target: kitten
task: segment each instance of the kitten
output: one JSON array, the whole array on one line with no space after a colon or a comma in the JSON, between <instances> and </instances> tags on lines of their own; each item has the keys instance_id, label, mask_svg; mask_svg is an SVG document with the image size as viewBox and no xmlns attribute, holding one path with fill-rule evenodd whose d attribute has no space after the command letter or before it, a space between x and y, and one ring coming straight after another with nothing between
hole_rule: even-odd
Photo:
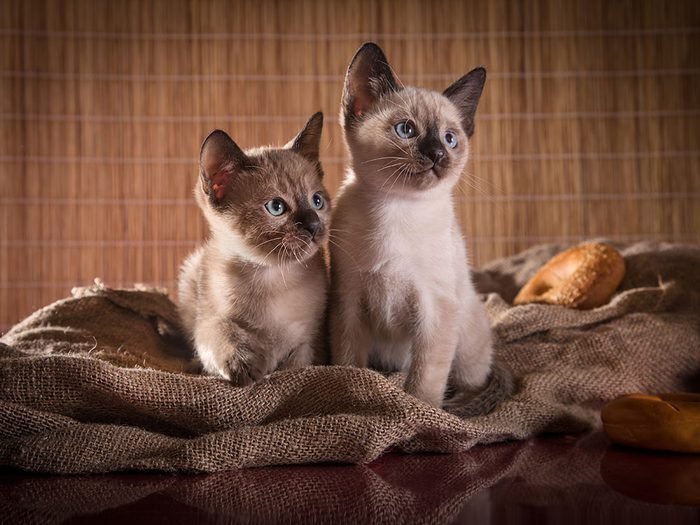
<instances>
[{"instance_id":1,"label":"kitten","mask_svg":"<svg viewBox=\"0 0 700 525\"><path fill-rule=\"evenodd\" d=\"M331 295L330 310L332 363L378 368L386 371L407 370L406 391L437 407L442 406L448 380L457 393L473 392L485 385L492 365L492 341L488 316L472 285L465 246L455 213L452 194L467 161L476 108L485 82L485 70L478 67L455 82L442 93L398 84L380 47L369 42L358 50L347 71L341 105L341 123L353 161L335 204L331 242Z\"/></svg>"},{"instance_id":2,"label":"kitten","mask_svg":"<svg viewBox=\"0 0 700 525\"><path fill-rule=\"evenodd\" d=\"M322 183L323 172L319 160L319 145L324 115L316 112L301 131L285 148L258 148L243 152L225 132L216 130L207 137L202 146L200 156L200 177L194 188L196 200L210 226L211 238L184 261L179 282L180 308L184 326L207 373L219 375L240 386L249 384L278 369L301 367L311 364L323 341L323 322L327 291L327 277L322 248L327 238L331 205L329 196Z\"/></svg>"}]
</instances>

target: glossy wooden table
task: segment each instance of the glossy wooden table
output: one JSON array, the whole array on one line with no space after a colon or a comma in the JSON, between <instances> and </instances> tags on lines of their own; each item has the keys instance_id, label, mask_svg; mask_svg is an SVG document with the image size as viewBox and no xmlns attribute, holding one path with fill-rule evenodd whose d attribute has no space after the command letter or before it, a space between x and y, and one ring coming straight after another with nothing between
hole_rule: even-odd
<instances>
[{"instance_id":1,"label":"glossy wooden table","mask_svg":"<svg viewBox=\"0 0 700 525\"><path fill-rule=\"evenodd\" d=\"M596 433L583 436L562 436L477 447L464 454L407 456L391 452L369 466L323 465L251 469L206 475L129 474L62 477L3 471L0 477L0 523L334 523L564 523L568 525L594 523L683 525L700 523L700 455L651 454L612 447L603 435Z\"/></svg>"}]
</instances>

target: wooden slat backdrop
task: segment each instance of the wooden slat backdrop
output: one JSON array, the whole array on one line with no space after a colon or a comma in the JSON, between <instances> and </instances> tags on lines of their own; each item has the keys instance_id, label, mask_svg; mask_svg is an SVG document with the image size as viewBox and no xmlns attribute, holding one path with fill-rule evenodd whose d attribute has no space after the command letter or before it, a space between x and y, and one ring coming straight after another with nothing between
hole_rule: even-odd
<instances>
[{"instance_id":1,"label":"wooden slat backdrop","mask_svg":"<svg viewBox=\"0 0 700 525\"><path fill-rule=\"evenodd\" d=\"M479 111L472 157L457 205L476 265L541 242L573 242L598 235L623 240L652 239L698 243L700 228L700 1L551 0L515 2L504 0L286 1L84 0L62 1L5 0L0 3L0 331L37 307L66 295L73 285L86 284L98 276L114 286L141 281L173 288L181 259L204 237L206 229L191 196L200 142L213 127L227 129L242 147L287 141L313 112L320 109L327 114L322 153L329 187L334 193L342 176L345 152L337 117L343 73L354 51L365 39L380 42L403 81L440 90L475 65L486 65L490 74Z\"/></svg>"}]
</instances>

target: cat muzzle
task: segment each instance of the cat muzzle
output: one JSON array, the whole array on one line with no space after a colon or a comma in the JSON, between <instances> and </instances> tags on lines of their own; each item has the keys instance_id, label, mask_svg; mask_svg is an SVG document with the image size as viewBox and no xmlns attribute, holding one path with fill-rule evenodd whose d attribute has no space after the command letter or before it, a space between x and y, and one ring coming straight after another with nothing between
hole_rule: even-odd
<instances>
[{"instance_id":1,"label":"cat muzzle","mask_svg":"<svg viewBox=\"0 0 700 525\"><path fill-rule=\"evenodd\" d=\"M417 176L426 177L434 177L439 180L443 177L446 165L446 162L433 162L427 161L420 167L421 168L413 173Z\"/></svg>"},{"instance_id":2,"label":"cat muzzle","mask_svg":"<svg viewBox=\"0 0 700 525\"><path fill-rule=\"evenodd\" d=\"M447 153L436 133L432 132L419 143L418 149L421 155L428 161L432 162L433 166L438 165L446 159Z\"/></svg>"},{"instance_id":3,"label":"cat muzzle","mask_svg":"<svg viewBox=\"0 0 700 525\"><path fill-rule=\"evenodd\" d=\"M428 153L426 156L431 160L432 160L434 165L439 163L445 158L446 154L445 150L442 148L436 148Z\"/></svg>"},{"instance_id":4,"label":"cat muzzle","mask_svg":"<svg viewBox=\"0 0 700 525\"><path fill-rule=\"evenodd\" d=\"M448 162L447 154L444 148L437 146L421 151L423 158L423 162L422 169L416 173L423 175L431 174L440 179L442 175L442 171L446 166Z\"/></svg>"},{"instance_id":5,"label":"cat muzzle","mask_svg":"<svg viewBox=\"0 0 700 525\"><path fill-rule=\"evenodd\" d=\"M315 211L307 209L300 212L296 224L299 230L308 232L310 235L312 240L315 240L317 236L323 229L323 224Z\"/></svg>"}]
</instances>

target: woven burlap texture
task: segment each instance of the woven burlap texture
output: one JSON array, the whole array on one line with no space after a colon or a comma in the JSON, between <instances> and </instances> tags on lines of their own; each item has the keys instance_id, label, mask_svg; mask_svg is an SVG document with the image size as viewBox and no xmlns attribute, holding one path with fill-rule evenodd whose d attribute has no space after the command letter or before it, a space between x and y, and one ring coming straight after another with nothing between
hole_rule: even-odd
<instances>
[{"instance_id":1,"label":"woven burlap texture","mask_svg":"<svg viewBox=\"0 0 700 525\"><path fill-rule=\"evenodd\" d=\"M576 432L599 425L599 406L619 394L638 391L673 391L686 389L700 367L700 248L688 246L641 243L622 247L628 272L618 294L604 307L587 312L546 305L509 306L514 294L530 275L561 247L540 247L490 265L474 275L478 286L484 293L494 329L498 361L515 379L515 391L488 414L464 419L429 406L402 391L396 378L386 378L375 371L342 367L313 367L276 373L250 387L237 388L220 379L195 374L178 346L176 309L167 296L152 290L112 290L100 285L74 290L73 297L42 308L4 335L0 349L0 464L48 473L97 473L129 469L192 472L212 472L238 467L325 462L369 463L391 447L407 452L450 452L466 450L476 444L526 438L545 432Z\"/></svg>"}]
</instances>

